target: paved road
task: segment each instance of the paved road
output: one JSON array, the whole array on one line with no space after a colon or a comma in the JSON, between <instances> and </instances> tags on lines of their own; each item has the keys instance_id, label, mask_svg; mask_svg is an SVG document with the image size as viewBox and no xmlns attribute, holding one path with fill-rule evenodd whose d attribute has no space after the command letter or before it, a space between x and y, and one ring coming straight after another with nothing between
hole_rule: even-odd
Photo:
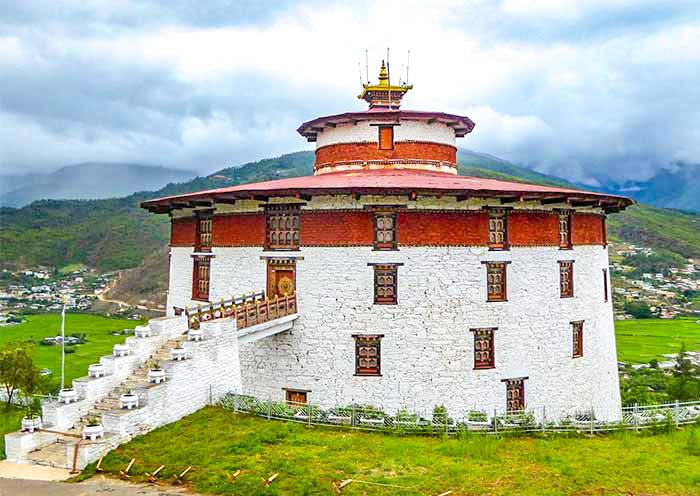
<instances>
[{"instance_id":1,"label":"paved road","mask_svg":"<svg viewBox=\"0 0 700 496\"><path fill-rule=\"evenodd\" d=\"M195 494L179 488L163 488L156 486L127 483L120 480L98 477L79 483L51 482L20 479L0 479L0 496L90 496L94 495L103 496L170 496L183 495L194 496Z\"/></svg>"}]
</instances>

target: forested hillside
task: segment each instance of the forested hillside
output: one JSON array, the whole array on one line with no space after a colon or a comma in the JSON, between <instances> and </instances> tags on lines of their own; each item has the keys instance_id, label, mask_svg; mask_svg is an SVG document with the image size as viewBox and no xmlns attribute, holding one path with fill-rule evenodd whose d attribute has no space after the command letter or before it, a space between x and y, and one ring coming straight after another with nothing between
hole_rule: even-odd
<instances>
[{"instance_id":1,"label":"forested hillside","mask_svg":"<svg viewBox=\"0 0 700 496\"><path fill-rule=\"evenodd\" d=\"M257 181L312 174L314 155L313 151L302 151L222 170L208 177L199 177L187 182L168 185L159 191L137 193L121 199L95 200L41 200L19 209L0 208L0 249L2 256L0 263L4 267L31 267L42 265L59 267L74 263L81 263L105 271L135 267L142 263L146 255L156 252L168 241L168 216L151 215L137 206L145 199ZM667 249L687 257L700 257L700 215L634 205L626 211L611 217L609 225L612 236L622 240ZM572 186L566 181L534 172L490 156L461 150L458 157L460 174L555 185Z\"/></svg>"}]
</instances>

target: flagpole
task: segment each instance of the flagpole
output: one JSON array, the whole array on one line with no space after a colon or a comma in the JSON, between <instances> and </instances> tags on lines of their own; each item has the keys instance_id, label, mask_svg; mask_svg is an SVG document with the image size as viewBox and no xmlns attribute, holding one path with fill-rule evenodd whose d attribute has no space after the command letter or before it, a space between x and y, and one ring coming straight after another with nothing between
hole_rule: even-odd
<instances>
[{"instance_id":1,"label":"flagpole","mask_svg":"<svg viewBox=\"0 0 700 496\"><path fill-rule=\"evenodd\" d=\"M62 345L62 352L61 373L61 390L65 389L64 388L65 366L65 314L66 302L64 296L63 300L61 329Z\"/></svg>"}]
</instances>

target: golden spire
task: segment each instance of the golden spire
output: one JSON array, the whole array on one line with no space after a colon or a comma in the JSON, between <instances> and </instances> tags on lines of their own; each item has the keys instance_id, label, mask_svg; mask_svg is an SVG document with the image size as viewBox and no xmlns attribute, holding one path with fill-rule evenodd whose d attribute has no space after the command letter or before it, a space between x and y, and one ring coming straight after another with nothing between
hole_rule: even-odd
<instances>
[{"instance_id":1,"label":"golden spire","mask_svg":"<svg viewBox=\"0 0 700 496\"><path fill-rule=\"evenodd\" d=\"M391 85L389 79L389 68L383 59L379 73L379 83L372 85L368 84L363 84L363 92L357 97L368 102L370 109L374 108L383 109L398 109L401 103L401 99L407 91L413 88L413 85L402 84L400 85Z\"/></svg>"}]
</instances>

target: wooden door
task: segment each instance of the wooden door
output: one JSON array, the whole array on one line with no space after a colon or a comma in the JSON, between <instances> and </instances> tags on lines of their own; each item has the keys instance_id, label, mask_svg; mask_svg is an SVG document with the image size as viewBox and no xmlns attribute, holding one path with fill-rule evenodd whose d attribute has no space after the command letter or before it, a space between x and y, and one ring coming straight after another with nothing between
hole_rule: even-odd
<instances>
[{"instance_id":1,"label":"wooden door","mask_svg":"<svg viewBox=\"0 0 700 496\"><path fill-rule=\"evenodd\" d=\"M296 291L296 273L295 260L281 259L268 259L267 280L267 297L274 298L275 296L282 297L286 295L293 295Z\"/></svg>"}]
</instances>

